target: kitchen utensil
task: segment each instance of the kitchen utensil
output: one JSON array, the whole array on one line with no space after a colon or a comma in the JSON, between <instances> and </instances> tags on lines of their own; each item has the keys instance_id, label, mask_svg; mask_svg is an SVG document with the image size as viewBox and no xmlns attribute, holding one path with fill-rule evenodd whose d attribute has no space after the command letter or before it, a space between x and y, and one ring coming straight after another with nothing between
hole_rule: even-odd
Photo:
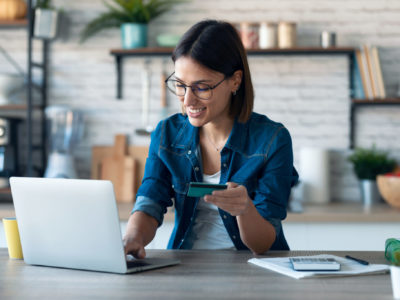
<instances>
[{"instance_id":1,"label":"kitchen utensil","mask_svg":"<svg viewBox=\"0 0 400 300\"><path fill-rule=\"evenodd\" d=\"M322 31L320 37L320 44L322 48L336 47L336 32Z\"/></svg>"},{"instance_id":2,"label":"kitchen utensil","mask_svg":"<svg viewBox=\"0 0 400 300\"><path fill-rule=\"evenodd\" d=\"M323 204L324 203L328 203L330 200L329 177L329 154L328 150L324 149L308 147L300 148L300 167L299 172L302 183L303 201L306 202Z\"/></svg>"},{"instance_id":3,"label":"kitchen utensil","mask_svg":"<svg viewBox=\"0 0 400 300\"><path fill-rule=\"evenodd\" d=\"M274 23L265 22L261 22L260 24L259 35L259 47L262 49L273 48L277 47L277 25Z\"/></svg>"},{"instance_id":4,"label":"kitchen utensil","mask_svg":"<svg viewBox=\"0 0 400 300\"><path fill-rule=\"evenodd\" d=\"M144 69L142 75L142 127L135 130L136 134L141 135L150 135L154 129L150 124L149 126L149 109L150 87L150 79L151 75L149 67L149 61L147 61L146 60Z\"/></svg>"},{"instance_id":5,"label":"kitchen utensil","mask_svg":"<svg viewBox=\"0 0 400 300\"><path fill-rule=\"evenodd\" d=\"M18 175L19 171L19 161L18 128L18 123L22 120L15 118L9 118L1 117L0 120L0 188L4 188L9 186L9 177Z\"/></svg>"},{"instance_id":6,"label":"kitchen utensil","mask_svg":"<svg viewBox=\"0 0 400 300\"><path fill-rule=\"evenodd\" d=\"M278 47L281 48L292 48L296 46L296 23L286 22L279 22L278 27Z\"/></svg>"},{"instance_id":7,"label":"kitchen utensil","mask_svg":"<svg viewBox=\"0 0 400 300\"><path fill-rule=\"evenodd\" d=\"M77 174L74 166L73 151L83 136L83 131L84 121L82 112L63 106L48 106L45 110L47 126L49 134L49 153L48 161L44 177L55 178L77 178Z\"/></svg>"},{"instance_id":8,"label":"kitchen utensil","mask_svg":"<svg viewBox=\"0 0 400 300\"><path fill-rule=\"evenodd\" d=\"M240 30L242 42L245 48L248 49L253 49L258 47L259 43L259 23L241 22L240 26Z\"/></svg>"},{"instance_id":9,"label":"kitchen utensil","mask_svg":"<svg viewBox=\"0 0 400 300\"><path fill-rule=\"evenodd\" d=\"M135 160L135 172L134 176L135 180L134 187L134 192L137 193L137 190L141 183L142 179L144 175L144 169L146 161L148 154L149 146L132 146L132 145L128 147L127 155L131 157ZM91 178L94 179L100 179L101 167L101 162L104 158L108 156L112 156L114 152L114 146L93 146L92 149L92 155Z\"/></svg>"},{"instance_id":10,"label":"kitchen utensil","mask_svg":"<svg viewBox=\"0 0 400 300\"><path fill-rule=\"evenodd\" d=\"M13 101L10 100L11 95L17 91L22 89L24 85L25 79L25 74L22 68L18 64L5 50L5 49L0 46L0 52L5 59L17 70L18 74L10 73L0 73L0 104L8 104Z\"/></svg>"},{"instance_id":11,"label":"kitchen utensil","mask_svg":"<svg viewBox=\"0 0 400 300\"><path fill-rule=\"evenodd\" d=\"M125 135L119 134L115 136L115 141L112 155L104 157L101 162L100 175L101 179L112 181L117 201L122 202L133 202L135 193L134 194L135 180L135 160L127 154L127 140Z\"/></svg>"}]
</instances>

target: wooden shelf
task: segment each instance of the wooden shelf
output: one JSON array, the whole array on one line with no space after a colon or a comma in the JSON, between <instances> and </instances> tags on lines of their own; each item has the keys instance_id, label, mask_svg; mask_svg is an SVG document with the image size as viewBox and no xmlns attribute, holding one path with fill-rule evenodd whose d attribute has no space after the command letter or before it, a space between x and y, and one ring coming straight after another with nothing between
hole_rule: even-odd
<instances>
[{"instance_id":1,"label":"wooden shelf","mask_svg":"<svg viewBox=\"0 0 400 300\"><path fill-rule=\"evenodd\" d=\"M385 98L383 99L375 99L371 100L365 99L352 99L352 104L357 105L400 105L400 98Z\"/></svg>"},{"instance_id":2,"label":"wooden shelf","mask_svg":"<svg viewBox=\"0 0 400 300\"><path fill-rule=\"evenodd\" d=\"M23 104L19 105L0 105L0 111L6 111L15 110L24 111L28 109L27 105ZM44 107L40 105L35 105L34 104L33 109L41 109Z\"/></svg>"},{"instance_id":3,"label":"wooden shelf","mask_svg":"<svg viewBox=\"0 0 400 300\"><path fill-rule=\"evenodd\" d=\"M247 55L307 55L324 54L322 55L331 54L349 54L349 55L354 53L354 48L350 47L334 47L330 48L312 47L297 47L295 48L291 48L283 49L279 48L263 49L246 49ZM173 53L174 48L158 47L146 47L148 48L125 49L111 49L110 52L111 55L120 56L148 56L165 55L169 55Z\"/></svg>"},{"instance_id":4,"label":"wooden shelf","mask_svg":"<svg viewBox=\"0 0 400 300\"><path fill-rule=\"evenodd\" d=\"M169 55L173 53L174 48L159 47L149 47L145 48L127 49L111 49L110 52L111 55L122 56L146 56L146 55L150 56L159 55Z\"/></svg>"},{"instance_id":5,"label":"wooden shelf","mask_svg":"<svg viewBox=\"0 0 400 300\"><path fill-rule=\"evenodd\" d=\"M20 105L0 105L0 111L5 110L25 110L27 109L27 105L23 105L24 104Z\"/></svg>"},{"instance_id":6,"label":"wooden shelf","mask_svg":"<svg viewBox=\"0 0 400 300\"><path fill-rule=\"evenodd\" d=\"M28 20L26 19L18 19L16 20L0 20L0 27L24 27L28 25Z\"/></svg>"}]
</instances>

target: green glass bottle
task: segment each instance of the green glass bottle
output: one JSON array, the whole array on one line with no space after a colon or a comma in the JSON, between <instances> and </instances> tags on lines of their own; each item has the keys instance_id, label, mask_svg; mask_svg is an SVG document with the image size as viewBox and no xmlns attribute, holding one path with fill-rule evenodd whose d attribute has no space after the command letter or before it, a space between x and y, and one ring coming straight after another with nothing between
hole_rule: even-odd
<instances>
[{"instance_id":1,"label":"green glass bottle","mask_svg":"<svg viewBox=\"0 0 400 300\"><path fill-rule=\"evenodd\" d=\"M386 240L385 245L385 255L386 259L392 263L392 264L400 266L400 239L390 238Z\"/></svg>"}]
</instances>

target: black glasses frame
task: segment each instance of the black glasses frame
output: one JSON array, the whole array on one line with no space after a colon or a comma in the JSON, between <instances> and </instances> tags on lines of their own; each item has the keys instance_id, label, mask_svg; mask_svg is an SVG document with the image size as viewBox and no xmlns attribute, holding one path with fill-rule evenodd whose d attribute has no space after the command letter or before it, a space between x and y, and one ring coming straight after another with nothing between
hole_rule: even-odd
<instances>
[{"instance_id":1,"label":"black glasses frame","mask_svg":"<svg viewBox=\"0 0 400 300\"><path fill-rule=\"evenodd\" d=\"M165 83L170 91L179 97L183 97L186 95L187 89L188 88L190 88L191 89L193 94L200 99L205 100L209 100L212 96L212 91L217 87L224 81L229 77L226 76L220 81L216 84L212 86L209 85L205 83L201 83L207 86L211 92L209 97L207 98L203 98L198 96L195 91L197 89L192 85L187 85L177 80L170 80L171 78L175 73L174 71L172 74L168 76L168 77L165 81ZM176 92L169 88L168 83L168 81L175 81L180 82L183 86L185 91L184 95L177 95Z\"/></svg>"}]
</instances>

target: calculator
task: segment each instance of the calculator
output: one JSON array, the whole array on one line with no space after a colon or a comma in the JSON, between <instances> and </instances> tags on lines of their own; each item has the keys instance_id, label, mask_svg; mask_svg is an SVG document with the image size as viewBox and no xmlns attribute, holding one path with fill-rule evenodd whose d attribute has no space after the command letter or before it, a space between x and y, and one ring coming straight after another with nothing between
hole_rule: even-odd
<instances>
[{"instance_id":1,"label":"calculator","mask_svg":"<svg viewBox=\"0 0 400 300\"><path fill-rule=\"evenodd\" d=\"M336 259L330 258L321 258L301 257L292 257L294 258L289 258L294 270L299 271L336 271L340 270L340 263L335 260Z\"/></svg>"}]
</instances>

